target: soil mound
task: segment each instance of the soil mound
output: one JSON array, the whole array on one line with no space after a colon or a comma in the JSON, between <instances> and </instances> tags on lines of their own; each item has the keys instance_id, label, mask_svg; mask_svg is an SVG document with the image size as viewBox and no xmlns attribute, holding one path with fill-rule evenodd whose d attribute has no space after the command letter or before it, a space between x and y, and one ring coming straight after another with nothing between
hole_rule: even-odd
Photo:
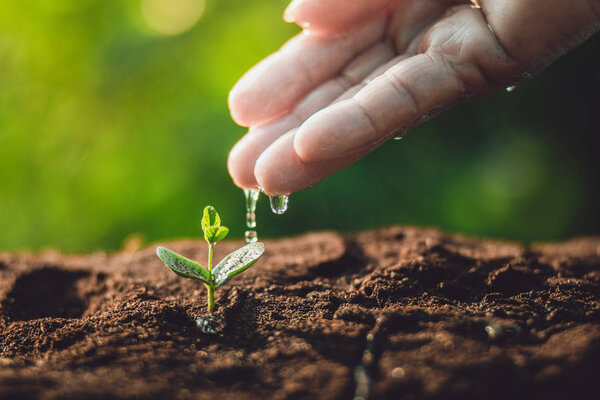
<instances>
[{"instance_id":1,"label":"soil mound","mask_svg":"<svg viewBox=\"0 0 600 400\"><path fill-rule=\"evenodd\" d=\"M215 333L205 333L195 318L207 316L205 290L200 282L177 277L155 256L155 247L115 254L63 255L49 251L38 254L0 253L0 398L7 399L363 399L513 399L598 398L600 381L600 238L581 238L562 243L533 246L448 235L435 230L396 227L348 235L327 232L267 241L265 255L250 269L216 290ZM161 244L191 259L204 260L207 256L204 242L188 240ZM216 261L242 244L238 242L220 242L215 249Z\"/></svg>"}]
</instances>

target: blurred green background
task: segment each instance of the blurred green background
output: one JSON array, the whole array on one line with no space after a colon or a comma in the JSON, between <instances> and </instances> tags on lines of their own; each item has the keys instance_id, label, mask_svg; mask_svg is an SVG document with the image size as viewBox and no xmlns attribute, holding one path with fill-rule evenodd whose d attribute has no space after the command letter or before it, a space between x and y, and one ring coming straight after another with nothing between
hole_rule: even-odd
<instances>
[{"instance_id":1,"label":"blurred green background","mask_svg":"<svg viewBox=\"0 0 600 400\"><path fill-rule=\"evenodd\" d=\"M230 120L226 102L229 89L248 68L277 48L299 29L280 20L287 0L152 0L120 1L39 0L0 3L0 250L58 248L69 252L119 248L128 234L141 233L148 241L199 235L201 210L208 203L218 208L233 238L241 239L244 231L243 193L232 184L226 169L227 152L245 131ZM395 224L436 226L449 231L522 240L553 240L581 234L600 233L599 191L600 75L600 40L597 36L512 93L501 92L484 99L474 99L411 131L405 139L388 143L353 166L310 189L291 195L289 212L282 216L272 216L265 197L258 201L258 235L272 237L325 229L350 231Z\"/></svg>"}]
</instances>

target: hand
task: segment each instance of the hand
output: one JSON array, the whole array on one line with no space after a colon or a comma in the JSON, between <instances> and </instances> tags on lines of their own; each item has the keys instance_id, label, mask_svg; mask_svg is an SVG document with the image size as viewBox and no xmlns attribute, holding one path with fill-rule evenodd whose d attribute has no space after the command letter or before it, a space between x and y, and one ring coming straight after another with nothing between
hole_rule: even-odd
<instances>
[{"instance_id":1,"label":"hand","mask_svg":"<svg viewBox=\"0 0 600 400\"><path fill-rule=\"evenodd\" d=\"M286 9L285 19L295 22L305 30L249 71L230 92L229 103L232 117L239 124L251 128L232 150L227 164L235 184L243 188L255 188L260 184L268 194L287 194L311 186L331 174L346 167L391 138L468 96L483 94L514 84L541 69L600 29L600 0L479 0L473 4L452 0L296 0Z\"/></svg>"}]
</instances>

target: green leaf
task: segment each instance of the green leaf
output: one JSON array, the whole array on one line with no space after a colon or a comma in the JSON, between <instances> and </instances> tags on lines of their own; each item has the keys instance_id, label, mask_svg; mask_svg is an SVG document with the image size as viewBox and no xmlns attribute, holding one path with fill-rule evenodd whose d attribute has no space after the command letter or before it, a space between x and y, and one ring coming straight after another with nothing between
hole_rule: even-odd
<instances>
[{"instance_id":1,"label":"green leaf","mask_svg":"<svg viewBox=\"0 0 600 400\"><path fill-rule=\"evenodd\" d=\"M229 229L227 227L223 226L222 226L218 228L218 229L215 236L214 241L217 242L224 239L227 235L229 233Z\"/></svg>"},{"instance_id":2,"label":"green leaf","mask_svg":"<svg viewBox=\"0 0 600 400\"><path fill-rule=\"evenodd\" d=\"M215 208L211 206L206 206L203 212L202 223L201 221L203 231L205 231L209 228L214 226L219 227L221 223L220 218Z\"/></svg>"},{"instance_id":3,"label":"green leaf","mask_svg":"<svg viewBox=\"0 0 600 400\"><path fill-rule=\"evenodd\" d=\"M225 283L230 278L244 271L257 261L263 253L265 248L263 243L258 242L247 245L229 254L213 269L212 274L217 287Z\"/></svg>"},{"instance_id":4,"label":"green leaf","mask_svg":"<svg viewBox=\"0 0 600 400\"><path fill-rule=\"evenodd\" d=\"M211 284L211 276L208 270L207 270L199 264L176 253L164 247L157 247L157 253L158 257L172 270L180 276L188 278L198 279L208 284Z\"/></svg>"},{"instance_id":5,"label":"green leaf","mask_svg":"<svg viewBox=\"0 0 600 400\"><path fill-rule=\"evenodd\" d=\"M204 232L204 236L206 241L210 244L214 244L216 241L215 239L217 235L219 229L220 228L216 226L212 226L207 228Z\"/></svg>"}]
</instances>

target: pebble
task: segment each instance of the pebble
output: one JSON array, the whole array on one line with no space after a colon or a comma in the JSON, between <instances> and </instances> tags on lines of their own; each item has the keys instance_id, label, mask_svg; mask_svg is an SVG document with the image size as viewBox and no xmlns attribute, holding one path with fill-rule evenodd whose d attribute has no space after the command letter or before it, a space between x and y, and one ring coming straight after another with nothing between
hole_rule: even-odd
<instances>
[{"instance_id":1,"label":"pebble","mask_svg":"<svg viewBox=\"0 0 600 400\"><path fill-rule=\"evenodd\" d=\"M406 374L406 371L401 367L397 367L392 370L390 376L391 374L392 378L399 379L403 378Z\"/></svg>"}]
</instances>

